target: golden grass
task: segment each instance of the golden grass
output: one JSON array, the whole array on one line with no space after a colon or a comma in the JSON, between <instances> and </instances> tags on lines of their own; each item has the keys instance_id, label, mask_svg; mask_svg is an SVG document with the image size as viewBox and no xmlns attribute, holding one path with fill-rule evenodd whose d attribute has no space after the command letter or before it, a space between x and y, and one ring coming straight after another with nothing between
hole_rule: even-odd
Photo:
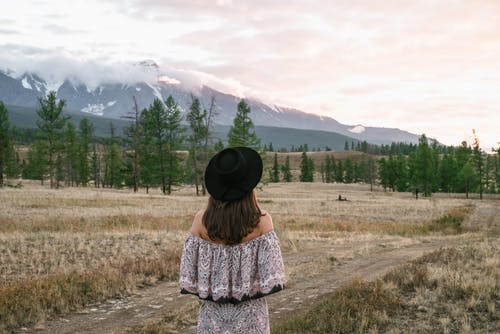
<instances>
[{"instance_id":1,"label":"golden grass","mask_svg":"<svg viewBox=\"0 0 500 334\"><path fill-rule=\"evenodd\" d=\"M135 290L137 284L151 284L158 280L166 280L176 278L178 274L178 269L180 262L180 251L171 249L167 250L156 259L131 258L118 265L110 264L94 269L89 269L83 272L58 273L48 274L44 277L40 277L26 280L12 281L5 285L0 287L0 313L0 330L14 328L20 325L26 325L33 324L53 314L65 313L77 310L91 303L125 295Z\"/></svg>"},{"instance_id":2,"label":"golden grass","mask_svg":"<svg viewBox=\"0 0 500 334\"><path fill-rule=\"evenodd\" d=\"M498 332L500 320L497 308L498 299L500 295L500 258L499 237L483 238L471 238L466 245L435 251L390 272L380 279L372 283L357 281L335 293L306 313L292 318L285 323L273 328L273 333L460 333L472 332L485 333Z\"/></svg>"},{"instance_id":3,"label":"golden grass","mask_svg":"<svg viewBox=\"0 0 500 334\"><path fill-rule=\"evenodd\" d=\"M81 188L51 190L37 185L17 189L7 188L0 191L0 326L11 328L24 324L31 324L54 314L69 312L89 303L118 295L127 294L138 286L153 283L157 280L176 278L181 247L196 211L205 207L207 197L194 197L194 187L184 187L171 196L163 196L155 189L149 194L135 194L128 190ZM364 241L378 243L386 241L394 247L414 242L421 236L456 233L447 229L424 230L423 226L430 226L446 215L457 216L457 212L465 210L462 219L467 219L470 209L461 209L467 202L461 199L435 198L415 201L411 195L368 191L368 186L361 186L292 183L263 185L258 191L262 207L271 213L285 254L327 243L334 244ZM314 262L307 265L301 264L286 269L292 280L316 273L325 263ZM339 259L363 256L377 249L367 246L356 251L336 255ZM339 193L348 198L346 202L335 201Z\"/></svg>"}]
</instances>

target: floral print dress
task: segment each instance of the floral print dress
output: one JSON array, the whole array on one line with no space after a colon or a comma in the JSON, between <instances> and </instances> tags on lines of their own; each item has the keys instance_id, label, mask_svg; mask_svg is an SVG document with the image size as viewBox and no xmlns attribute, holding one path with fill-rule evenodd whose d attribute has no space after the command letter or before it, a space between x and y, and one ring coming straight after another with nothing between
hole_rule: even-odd
<instances>
[{"instance_id":1,"label":"floral print dress","mask_svg":"<svg viewBox=\"0 0 500 334\"><path fill-rule=\"evenodd\" d=\"M261 297L283 290L285 283L284 269L278 237L274 231L270 231L254 239L235 245L227 245L214 243L190 234L185 242L181 260L179 281L181 289L181 293L197 295L202 301L199 312L198 321L198 333L269 333L269 319L267 303L266 299Z\"/></svg>"}]
</instances>

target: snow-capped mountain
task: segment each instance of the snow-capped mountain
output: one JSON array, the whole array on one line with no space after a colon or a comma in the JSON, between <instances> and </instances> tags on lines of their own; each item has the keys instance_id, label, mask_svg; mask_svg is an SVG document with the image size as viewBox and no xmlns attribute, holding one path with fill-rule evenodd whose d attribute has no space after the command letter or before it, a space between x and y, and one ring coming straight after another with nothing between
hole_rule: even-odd
<instances>
[{"instance_id":1,"label":"snow-capped mountain","mask_svg":"<svg viewBox=\"0 0 500 334\"><path fill-rule=\"evenodd\" d=\"M188 109L194 95L200 98L203 106L208 109L211 98L215 97L217 115L214 121L221 125L231 125L237 109L240 98L232 95L223 93L206 86L201 87L198 91L192 92L184 88L177 80L163 76L157 64L151 61L144 61L134 65L140 67L152 75L156 80L146 81L142 80L132 83L108 82L92 87L76 78L69 78L61 82L51 82L34 73L25 73L16 76L12 71L0 71L0 100L7 105L34 108L38 106L38 99L52 90L56 91L58 98L66 100L66 109L100 116L104 119L119 119L133 112L134 96L140 109L148 107L156 97L164 101L171 94L184 112ZM255 125L290 128L319 130L339 133L360 140L364 140L376 144L387 144L393 142L418 142L418 136L398 129L344 125L332 118L308 113L299 110L270 105L253 98L246 99L251 109L251 116Z\"/></svg>"}]
</instances>

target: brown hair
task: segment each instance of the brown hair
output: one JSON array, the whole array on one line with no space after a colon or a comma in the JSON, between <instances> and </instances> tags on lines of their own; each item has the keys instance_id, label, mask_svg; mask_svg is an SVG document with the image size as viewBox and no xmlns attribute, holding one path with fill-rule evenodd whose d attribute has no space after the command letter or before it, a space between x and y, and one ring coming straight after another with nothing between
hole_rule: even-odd
<instances>
[{"instance_id":1,"label":"brown hair","mask_svg":"<svg viewBox=\"0 0 500 334\"><path fill-rule=\"evenodd\" d=\"M206 228L209 238L214 241L220 241L230 245L241 243L242 239L254 230L257 226L263 214L259 207L254 189L239 200L227 202L217 200L210 196L207 207L203 215L203 223Z\"/></svg>"}]
</instances>

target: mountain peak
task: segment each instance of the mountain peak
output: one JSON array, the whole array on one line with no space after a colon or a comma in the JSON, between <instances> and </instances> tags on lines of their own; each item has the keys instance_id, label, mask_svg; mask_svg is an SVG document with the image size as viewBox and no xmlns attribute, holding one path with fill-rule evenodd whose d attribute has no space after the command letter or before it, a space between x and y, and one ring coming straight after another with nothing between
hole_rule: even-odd
<instances>
[{"instance_id":1,"label":"mountain peak","mask_svg":"<svg viewBox=\"0 0 500 334\"><path fill-rule=\"evenodd\" d=\"M149 68L157 70L159 70L160 67L159 66L154 60L150 59L146 59L141 61L140 61L135 64L135 65L144 67L145 68Z\"/></svg>"},{"instance_id":2,"label":"mountain peak","mask_svg":"<svg viewBox=\"0 0 500 334\"><path fill-rule=\"evenodd\" d=\"M352 128L351 128L347 130L353 133L358 134L362 133L366 131L366 128L363 126L359 124L357 125Z\"/></svg>"}]
</instances>

